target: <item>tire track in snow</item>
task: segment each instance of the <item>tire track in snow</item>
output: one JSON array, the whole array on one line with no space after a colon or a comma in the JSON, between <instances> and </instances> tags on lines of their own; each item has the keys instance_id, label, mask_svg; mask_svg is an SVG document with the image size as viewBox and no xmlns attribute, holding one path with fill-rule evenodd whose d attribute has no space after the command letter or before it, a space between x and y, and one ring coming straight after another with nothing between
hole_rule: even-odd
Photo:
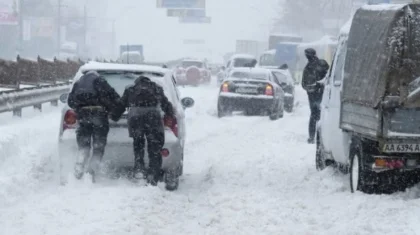
<instances>
[{"instance_id":1,"label":"tire track in snow","mask_svg":"<svg viewBox=\"0 0 420 235\"><path fill-rule=\"evenodd\" d=\"M320 172L315 171L314 158L315 146L306 144L308 114L309 110L306 105L300 106L293 115L286 114L284 118L273 122L266 117L250 117L236 116L223 119L218 119L211 116L211 112L215 93L199 88L196 93L204 93L195 99L201 105L186 111L191 113L188 118L195 117L188 124L186 171L184 182L176 192L167 192L160 188L136 186L123 180L110 184L92 184L81 181L66 187L43 188L36 191L26 191L31 196L10 208L0 208L0 226L5 234L201 234L381 234L414 234L419 228L415 224L420 218L417 212L420 205L417 190L389 196L364 195L360 193L350 194L347 185L347 177L337 173L331 169ZM39 154L42 150L40 142L35 142L32 147L36 147ZM37 136L41 136L42 128L37 128ZM219 135L214 132L217 128L222 128ZM209 133L214 133L205 140L204 136ZM207 91L213 97L205 97ZM306 95L298 98L305 99Z\"/></svg>"}]
</instances>

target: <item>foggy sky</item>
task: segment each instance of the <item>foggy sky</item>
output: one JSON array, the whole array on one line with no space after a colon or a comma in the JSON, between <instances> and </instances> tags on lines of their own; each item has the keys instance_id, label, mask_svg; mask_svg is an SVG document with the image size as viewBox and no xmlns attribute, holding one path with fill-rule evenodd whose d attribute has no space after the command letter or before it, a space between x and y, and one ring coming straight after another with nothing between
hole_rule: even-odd
<instances>
[{"instance_id":1,"label":"foggy sky","mask_svg":"<svg viewBox=\"0 0 420 235\"><path fill-rule=\"evenodd\" d=\"M212 17L212 24L179 24L177 18L167 17L165 9L156 9L156 0L107 0L108 5L104 6L105 1L101 0L100 15L105 11L108 12L101 17L109 17L116 18L117 42L119 44L133 43L143 44L146 60L151 61L156 61L173 59L186 56L205 57L213 61L221 61L223 54L235 50L235 39L246 39L267 40L270 29L272 28L273 18L279 14L277 0L207 0L207 14ZM206 45L183 45L182 39L206 39ZM97 4L98 0L88 0L90 6L88 10L90 15L94 15L98 14L98 10L91 6ZM255 2L259 2L258 6Z\"/></svg>"}]
</instances>

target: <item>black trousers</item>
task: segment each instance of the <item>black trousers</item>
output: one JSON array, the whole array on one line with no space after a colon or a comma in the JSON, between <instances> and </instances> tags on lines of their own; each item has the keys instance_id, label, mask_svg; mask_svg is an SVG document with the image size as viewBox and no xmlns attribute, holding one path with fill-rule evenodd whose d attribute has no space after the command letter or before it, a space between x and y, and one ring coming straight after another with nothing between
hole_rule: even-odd
<instances>
[{"instance_id":1,"label":"black trousers","mask_svg":"<svg viewBox=\"0 0 420 235\"><path fill-rule=\"evenodd\" d=\"M314 139L316 130L316 124L320 119L321 109L320 111L320 106L322 99L322 93L314 92L316 93L308 93L309 105L311 114L310 115L308 132L309 130L309 137L310 139Z\"/></svg>"},{"instance_id":2,"label":"black trousers","mask_svg":"<svg viewBox=\"0 0 420 235\"><path fill-rule=\"evenodd\" d=\"M109 122L107 113L102 111L92 110L83 110L77 112L78 118L79 126L76 131L76 135L79 151L83 159L79 159L79 161L82 160L85 168L88 167L95 171L99 166L99 164L102 160L107 142L107 138L109 131ZM86 165L89 159L91 148L93 153L92 155L91 164L88 166Z\"/></svg>"},{"instance_id":3,"label":"black trousers","mask_svg":"<svg viewBox=\"0 0 420 235\"><path fill-rule=\"evenodd\" d=\"M147 139L147 147L149 159L149 170L148 174L158 178L161 169L162 161L161 150L165 142L164 128L161 116L160 111L154 108L139 108L130 110L128 117L129 133L133 140L133 144L135 159L135 168L138 169L144 167L145 142Z\"/></svg>"}]
</instances>

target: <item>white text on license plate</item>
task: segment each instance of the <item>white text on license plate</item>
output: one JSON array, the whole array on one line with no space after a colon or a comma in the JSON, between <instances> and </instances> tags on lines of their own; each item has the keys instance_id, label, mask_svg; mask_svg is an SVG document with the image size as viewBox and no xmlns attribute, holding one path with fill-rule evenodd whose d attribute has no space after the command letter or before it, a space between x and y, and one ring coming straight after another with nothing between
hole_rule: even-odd
<instances>
[{"instance_id":1,"label":"white text on license plate","mask_svg":"<svg viewBox=\"0 0 420 235\"><path fill-rule=\"evenodd\" d=\"M384 152L405 153L419 153L420 151L420 144L385 144L383 150Z\"/></svg>"},{"instance_id":2,"label":"white text on license plate","mask_svg":"<svg viewBox=\"0 0 420 235\"><path fill-rule=\"evenodd\" d=\"M239 93L257 93L257 89L255 88L237 88L236 92L237 91Z\"/></svg>"}]
</instances>

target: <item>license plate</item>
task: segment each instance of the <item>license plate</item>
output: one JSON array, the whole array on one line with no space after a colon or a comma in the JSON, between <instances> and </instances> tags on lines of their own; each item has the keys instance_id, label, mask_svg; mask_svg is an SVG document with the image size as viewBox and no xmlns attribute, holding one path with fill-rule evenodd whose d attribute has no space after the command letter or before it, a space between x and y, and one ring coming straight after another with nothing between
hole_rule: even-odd
<instances>
[{"instance_id":1,"label":"license plate","mask_svg":"<svg viewBox=\"0 0 420 235\"><path fill-rule=\"evenodd\" d=\"M255 88L238 88L237 87L236 92L241 93L257 93L257 89Z\"/></svg>"},{"instance_id":2,"label":"license plate","mask_svg":"<svg viewBox=\"0 0 420 235\"><path fill-rule=\"evenodd\" d=\"M419 153L420 151L420 144L385 144L383 150L384 152L395 153Z\"/></svg>"}]
</instances>

